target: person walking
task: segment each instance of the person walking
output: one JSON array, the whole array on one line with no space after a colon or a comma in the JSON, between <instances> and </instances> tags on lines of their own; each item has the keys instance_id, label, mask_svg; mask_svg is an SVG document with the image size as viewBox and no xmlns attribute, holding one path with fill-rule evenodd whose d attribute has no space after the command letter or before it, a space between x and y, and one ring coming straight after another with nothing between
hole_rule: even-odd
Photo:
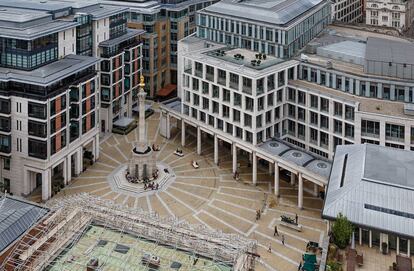
<instances>
[{"instance_id":1,"label":"person walking","mask_svg":"<svg viewBox=\"0 0 414 271\"><path fill-rule=\"evenodd\" d=\"M277 236L275 235L279 236L278 229L277 230L277 225L275 225L274 228L274 236Z\"/></svg>"},{"instance_id":2,"label":"person walking","mask_svg":"<svg viewBox=\"0 0 414 271\"><path fill-rule=\"evenodd\" d=\"M268 251L270 254L272 249L271 248L271 243L269 243Z\"/></svg>"},{"instance_id":3,"label":"person walking","mask_svg":"<svg viewBox=\"0 0 414 271\"><path fill-rule=\"evenodd\" d=\"M282 244L285 245L285 238L283 234L282 237Z\"/></svg>"},{"instance_id":4,"label":"person walking","mask_svg":"<svg viewBox=\"0 0 414 271\"><path fill-rule=\"evenodd\" d=\"M300 262L298 267L298 271L301 271L302 269L302 262Z\"/></svg>"},{"instance_id":5,"label":"person walking","mask_svg":"<svg viewBox=\"0 0 414 271\"><path fill-rule=\"evenodd\" d=\"M295 221L297 225L298 223L298 216L299 215L295 214Z\"/></svg>"}]
</instances>

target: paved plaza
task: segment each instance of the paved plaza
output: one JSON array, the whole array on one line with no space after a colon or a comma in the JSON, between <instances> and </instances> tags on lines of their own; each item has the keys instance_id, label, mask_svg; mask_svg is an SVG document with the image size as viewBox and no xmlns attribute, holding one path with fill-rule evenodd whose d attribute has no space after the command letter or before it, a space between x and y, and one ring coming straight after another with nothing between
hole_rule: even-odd
<instances>
[{"instance_id":1,"label":"paved plaza","mask_svg":"<svg viewBox=\"0 0 414 271\"><path fill-rule=\"evenodd\" d=\"M256 270L276 270L283 271L296 270L309 240L320 243L327 227L321 217L322 200L311 196L312 186L305 185L304 210L297 209L297 189L285 181L281 181L281 197L277 200L272 193L273 178L264 167L258 167L258 186L251 185L251 168L245 156L239 159L241 181L234 181L232 174L232 157L229 149L220 148L219 167L213 163L213 140L206 137L203 140L201 156L196 154L196 138L187 132L186 145L183 149L184 157L179 157L173 154L181 142L180 130L173 128L170 140L164 138L159 135L160 112L155 112L147 121L148 140L152 143L159 145L158 160L173 170L176 178L165 190L138 196L113 189L107 178L115 169L128 161L134 141L138 139L138 129L125 136L113 134L101 141L99 160L74 180L55 197L85 192L125 205L157 213L161 216L174 216L194 224L200 224L229 233L236 233L257 240L260 257ZM285 236L285 245L282 245L281 238L273 235L274 227L282 213L293 217L298 213L299 223L303 225L303 231L299 233L283 227L278 227L279 234ZM260 219L256 222L256 212L259 208L264 210ZM195 159L201 168L194 169L190 163ZM272 252L267 252L270 244Z\"/></svg>"}]
</instances>

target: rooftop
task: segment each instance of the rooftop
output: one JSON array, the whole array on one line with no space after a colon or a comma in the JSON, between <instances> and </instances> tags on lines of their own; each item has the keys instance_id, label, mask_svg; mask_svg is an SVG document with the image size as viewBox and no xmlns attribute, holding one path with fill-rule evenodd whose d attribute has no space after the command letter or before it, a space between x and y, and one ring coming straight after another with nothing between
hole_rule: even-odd
<instances>
[{"instance_id":1,"label":"rooftop","mask_svg":"<svg viewBox=\"0 0 414 271\"><path fill-rule=\"evenodd\" d=\"M270 55L260 54L256 52L250 50L239 48L224 48L216 50L209 51L204 54L214 57L227 62L257 70L261 70L270 67L279 63L283 62L284 60L275 57Z\"/></svg>"},{"instance_id":2,"label":"rooftop","mask_svg":"<svg viewBox=\"0 0 414 271\"><path fill-rule=\"evenodd\" d=\"M333 219L340 213L346 216L353 223L363 226L414 238L414 181L412 177L414 173L412 165L414 161L414 152L375 145L365 144L363 145L342 145L337 147L330 177L323 213L323 217Z\"/></svg>"},{"instance_id":3,"label":"rooftop","mask_svg":"<svg viewBox=\"0 0 414 271\"><path fill-rule=\"evenodd\" d=\"M333 89L314 83L309 82L302 80L290 80L289 84L303 89L307 89L313 92L322 94L326 96L341 100L350 104L358 105L358 111L375 114L380 114L395 117L409 118L411 119L414 117L404 113L404 104L403 102L384 100L353 95L352 94Z\"/></svg>"},{"instance_id":4,"label":"rooftop","mask_svg":"<svg viewBox=\"0 0 414 271\"><path fill-rule=\"evenodd\" d=\"M183 53L184 57L190 58L196 61L199 61L212 66L228 70L234 73L240 74L254 78L262 77L276 69L281 69L293 64L296 60L284 60L271 56L266 55L266 59L260 59L256 58L256 52L250 50L238 48L236 50L225 45L208 42L204 40L193 36L190 36L179 41L189 47L187 53ZM256 61L253 65L252 60L254 61L261 60L259 65Z\"/></svg>"},{"instance_id":5,"label":"rooftop","mask_svg":"<svg viewBox=\"0 0 414 271\"><path fill-rule=\"evenodd\" d=\"M404 39L397 37L392 37L379 33L372 32L362 29L356 29L351 27L335 26L331 25L316 38L309 43L303 53L306 55L305 59L301 56L301 60L309 63L327 68L329 63L330 69L341 71L358 76L374 78L381 80L392 80L405 82L409 82L410 77L385 72L381 74L376 74L373 64L375 62L379 62L399 64L410 64L414 63L414 44ZM367 61L371 61L369 67Z\"/></svg>"},{"instance_id":6,"label":"rooftop","mask_svg":"<svg viewBox=\"0 0 414 271\"><path fill-rule=\"evenodd\" d=\"M48 209L46 209L33 203L29 202L13 197L2 195L4 196L0 196L0 253L21 236L25 232L29 229L38 221L48 213Z\"/></svg>"},{"instance_id":7,"label":"rooftop","mask_svg":"<svg viewBox=\"0 0 414 271\"><path fill-rule=\"evenodd\" d=\"M94 65L100 61L93 57L77 55L68 55L63 58L51 63L34 70L28 71L6 68L0 68L0 81L11 81L23 83L34 84L42 86L47 86L56 82L60 80L65 77L69 76Z\"/></svg>"},{"instance_id":8,"label":"rooftop","mask_svg":"<svg viewBox=\"0 0 414 271\"><path fill-rule=\"evenodd\" d=\"M147 31L145 31L141 29L132 29L128 28L126 33L125 34L115 38L106 40L100 43L99 42L99 46L104 47L109 47L120 44L122 42L129 40L145 33Z\"/></svg>"},{"instance_id":9,"label":"rooftop","mask_svg":"<svg viewBox=\"0 0 414 271\"><path fill-rule=\"evenodd\" d=\"M369 37L367 41L366 59L372 61L376 61L392 63L407 64L414 64L414 44L409 42L403 42L372 37Z\"/></svg>"},{"instance_id":10,"label":"rooftop","mask_svg":"<svg viewBox=\"0 0 414 271\"><path fill-rule=\"evenodd\" d=\"M208 7L203 10L203 12L220 14L224 16L235 17L246 20L250 20L264 22L276 25L284 25L288 24L299 17L303 15L317 6L322 3L327 3L323 0L225 0Z\"/></svg>"}]
</instances>

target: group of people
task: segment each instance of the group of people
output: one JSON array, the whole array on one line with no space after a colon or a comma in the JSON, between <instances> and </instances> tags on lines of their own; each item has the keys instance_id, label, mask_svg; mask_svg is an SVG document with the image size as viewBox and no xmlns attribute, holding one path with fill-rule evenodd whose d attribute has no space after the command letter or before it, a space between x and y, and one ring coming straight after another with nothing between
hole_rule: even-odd
<instances>
[{"instance_id":1,"label":"group of people","mask_svg":"<svg viewBox=\"0 0 414 271\"><path fill-rule=\"evenodd\" d=\"M179 154L183 154L183 153L182 149L176 149L176 153Z\"/></svg>"},{"instance_id":2,"label":"group of people","mask_svg":"<svg viewBox=\"0 0 414 271\"><path fill-rule=\"evenodd\" d=\"M233 179L237 180L236 181L240 179L240 175L238 171L235 171L233 175Z\"/></svg>"},{"instance_id":3,"label":"group of people","mask_svg":"<svg viewBox=\"0 0 414 271\"><path fill-rule=\"evenodd\" d=\"M261 210L259 209L257 210L256 211L256 221L258 221L261 217Z\"/></svg>"},{"instance_id":4,"label":"group of people","mask_svg":"<svg viewBox=\"0 0 414 271\"><path fill-rule=\"evenodd\" d=\"M154 180L158 178L159 173L158 169L154 171L152 175L152 179L147 178L141 179L135 176L131 176L130 172L128 171L126 174L126 178L128 182L136 184L138 183L142 183L146 184L150 182L152 180Z\"/></svg>"},{"instance_id":5,"label":"group of people","mask_svg":"<svg viewBox=\"0 0 414 271\"><path fill-rule=\"evenodd\" d=\"M152 147L153 151L159 151L160 150L160 146L158 145L153 144Z\"/></svg>"},{"instance_id":6,"label":"group of people","mask_svg":"<svg viewBox=\"0 0 414 271\"><path fill-rule=\"evenodd\" d=\"M159 189L159 185L158 183L150 182L151 183L146 184L148 183L144 183L144 190L150 189L153 190L157 190Z\"/></svg>"}]
</instances>

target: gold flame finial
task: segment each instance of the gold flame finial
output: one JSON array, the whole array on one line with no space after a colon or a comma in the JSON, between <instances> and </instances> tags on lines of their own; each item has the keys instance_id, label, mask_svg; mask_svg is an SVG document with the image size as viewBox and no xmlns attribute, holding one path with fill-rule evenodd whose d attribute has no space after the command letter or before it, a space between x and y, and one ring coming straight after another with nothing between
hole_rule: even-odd
<instances>
[{"instance_id":1,"label":"gold flame finial","mask_svg":"<svg viewBox=\"0 0 414 271\"><path fill-rule=\"evenodd\" d=\"M139 86L142 88L146 87L145 86L145 82L144 77L142 74L140 77L140 81Z\"/></svg>"}]
</instances>

